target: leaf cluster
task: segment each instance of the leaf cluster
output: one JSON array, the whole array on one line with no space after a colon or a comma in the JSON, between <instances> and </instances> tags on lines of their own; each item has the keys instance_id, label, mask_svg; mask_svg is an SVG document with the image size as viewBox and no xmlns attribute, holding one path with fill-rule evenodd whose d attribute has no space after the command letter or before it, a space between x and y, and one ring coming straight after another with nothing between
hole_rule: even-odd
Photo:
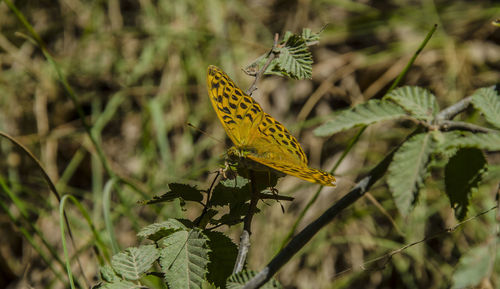
<instances>
[{"instance_id":1,"label":"leaf cluster","mask_svg":"<svg viewBox=\"0 0 500 289\"><path fill-rule=\"evenodd\" d=\"M110 265L105 265L100 269L102 282L93 288L111 288L115 289L124 288L146 288L141 284L147 282L147 276L160 277L169 288L239 288L255 274L250 271L243 271L238 274L232 275L232 267L235 261L237 253L237 248L230 238L219 232L204 230L185 220L170 219L164 222L151 224L143 228L137 235L141 238L148 239L154 243L137 247L130 247L114 255ZM269 282L268 288L280 288L279 284L274 280Z\"/></svg>"},{"instance_id":2,"label":"leaf cluster","mask_svg":"<svg viewBox=\"0 0 500 289\"><path fill-rule=\"evenodd\" d=\"M265 66L272 53L274 55L270 63L265 69L264 74L271 75L276 75L288 77L295 79L311 79L312 75L312 68L313 60L312 55L308 47L319 43L320 33L313 33L310 29L304 28L301 34L295 34L289 31L286 32L283 38L278 45L272 49L269 53L262 55L244 69L247 73L252 75Z\"/></svg>"},{"instance_id":3,"label":"leaf cluster","mask_svg":"<svg viewBox=\"0 0 500 289\"><path fill-rule=\"evenodd\" d=\"M458 219L462 220L466 217L471 197L488 169L488 164L483 151L500 151L500 97L493 87L479 89L460 103L441 111L434 95L429 91L420 87L405 86L394 90L380 100L372 100L342 112L335 118L327 122L315 130L315 134L319 136L326 136L358 126L364 126L386 120L403 119L410 119L419 125L418 129L403 142L397 150L388 168L387 183L400 213L404 216L408 215L417 200L426 178L433 168L444 168L444 174L445 192L448 197ZM485 121L490 124L492 128L485 127L469 123L449 120L465 109L470 102L478 112L484 115Z\"/></svg>"},{"instance_id":4,"label":"leaf cluster","mask_svg":"<svg viewBox=\"0 0 500 289\"><path fill-rule=\"evenodd\" d=\"M149 225L142 229L136 236L152 241L155 245L145 245L129 248L113 256L111 264L101 268L101 274L103 281L97 288L140 288L139 280L147 276L160 276L170 288L239 288L255 274L250 271L243 271L231 276L238 250L236 246L229 237L211 229L224 225L231 226L242 222L249 209L250 191L250 182L245 178L238 176L233 179L227 179L220 182L209 193L188 185L175 183L169 185L170 190L164 194L147 201L143 201L142 204L155 204L178 200L184 205L188 202L198 203L204 206L203 213L193 221L182 219L169 219L163 222ZM273 280L268 283L269 288L280 288L277 281ZM205 192L208 196L206 204L202 203ZM160 270L150 270L155 265ZM259 187L259 192L264 189Z\"/></svg>"}]
</instances>

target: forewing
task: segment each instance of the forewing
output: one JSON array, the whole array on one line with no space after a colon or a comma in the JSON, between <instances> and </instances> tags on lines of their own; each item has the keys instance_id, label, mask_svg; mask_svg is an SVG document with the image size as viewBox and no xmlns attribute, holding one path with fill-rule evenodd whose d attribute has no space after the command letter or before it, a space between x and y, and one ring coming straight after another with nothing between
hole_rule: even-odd
<instances>
[{"instance_id":1,"label":"forewing","mask_svg":"<svg viewBox=\"0 0 500 289\"><path fill-rule=\"evenodd\" d=\"M272 160L274 159L260 157L252 154L247 155L247 157L252 160L265 165L276 170L302 179L313 183L317 183L326 186L336 186L336 181L335 177L328 173L317 169L311 168L305 165L297 165L297 164L280 160Z\"/></svg>"},{"instance_id":2,"label":"forewing","mask_svg":"<svg viewBox=\"0 0 500 289\"><path fill-rule=\"evenodd\" d=\"M218 116L227 134L231 139L235 145L239 147L247 144L250 136L260 122L264 114L259 104L237 87L227 74L217 67L213 66L209 66L207 76L207 84L209 95L212 105Z\"/></svg>"}]
</instances>

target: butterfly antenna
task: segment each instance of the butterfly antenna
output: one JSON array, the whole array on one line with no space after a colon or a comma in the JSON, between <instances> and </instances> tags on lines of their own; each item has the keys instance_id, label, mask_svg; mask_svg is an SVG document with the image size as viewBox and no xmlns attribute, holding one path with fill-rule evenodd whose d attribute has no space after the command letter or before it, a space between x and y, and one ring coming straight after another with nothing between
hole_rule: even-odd
<instances>
[{"instance_id":1,"label":"butterfly antenna","mask_svg":"<svg viewBox=\"0 0 500 289\"><path fill-rule=\"evenodd\" d=\"M224 142L214 137L208 133L199 128L188 122L186 124L187 126L192 128L198 131L214 140L220 143L224 144Z\"/></svg>"}]
</instances>

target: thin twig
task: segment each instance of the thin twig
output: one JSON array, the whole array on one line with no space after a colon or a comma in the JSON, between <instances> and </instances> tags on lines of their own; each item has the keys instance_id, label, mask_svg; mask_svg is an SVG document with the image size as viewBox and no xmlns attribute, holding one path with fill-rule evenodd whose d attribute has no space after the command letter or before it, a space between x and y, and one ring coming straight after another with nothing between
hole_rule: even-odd
<instances>
[{"instance_id":1,"label":"thin twig","mask_svg":"<svg viewBox=\"0 0 500 289\"><path fill-rule=\"evenodd\" d=\"M453 119L456 115L465 110L470 104L472 99L473 98L469 96L450 106L443 110L436 116L436 120L440 121L445 120L449 120Z\"/></svg>"},{"instance_id":2,"label":"thin twig","mask_svg":"<svg viewBox=\"0 0 500 289\"><path fill-rule=\"evenodd\" d=\"M276 57L275 49L276 49L278 45L279 35L277 32L275 35L274 42L273 46L268 55L269 55L267 60L264 66L258 71L252 84L246 92L247 95L251 95L257 88L257 83L264 74L274 58Z\"/></svg>"},{"instance_id":3,"label":"thin twig","mask_svg":"<svg viewBox=\"0 0 500 289\"><path fill-rule=\"evenodd\" d=\"M241 233L237 258L233 270L232 274L235 274L242 271L246 260L246 257L248 253L250 245L250 235L248 231L244 230L243 229L242 235Z\"/></svg>"},{"instance_id":4,"label":"thin twig","mask_svg":"<svg viewBox=\"0 0 500 289\"><path fill-rule=\"evenodd\" d=\"M197 226L200 224L203 219L203 218L208 211L210 207L211 195L212 191L217 180L220 175L220 171L217 171L217 173L213 180L209 189L207 192L207 199L202 212L198 218L196 225Z\"/></svg>"},{"instance_id":5,"label":"thin twig","mask_svg":"<svg viewBox=\"0 0 500 289\"><path fill-rule=\"evenodd\" d=\"M254 214L255 214L258 201L262 194L256 191L255 179L252 170L249 171L250 177L251 195L251 199L248 212L244 220L244 229L240 237L240 241L237 258L233 270L233 274L239 272L243 269L246 259L250 245L251 225L252 219ZM255 78L252 84L246 92L247 95L251 95L257 88L257 83L264 74L266 70L276 56L275 50L277 47L279 38L279 34L277 32L275 35L273 46L268 55L268 58L264 66L256 73Z\"/></svg>"},{"instance_id":6,"label":"thin twig","mask_svg":"<svg viewBox=\"0 0 500 289\"><path fill-rule=\"evenodd\" d=\"M452 233L461 226L468 222L481 216L499 207L497 205L493 207L474 216L454 225L453 227L447 228L433 234L422 239L403 246L397 249L383 255L367 261L358 267L364 269L365 269L368 264L381 260L386 259L386 260L382 266L379 267L383 268L391 260L392 256L398 254L407 249L411 247L438 237L444 234ZM354 267L345 270L334 275L334 278L349 272L355 269Z\"/></svg>"},{"instance_id":7,"label":"thin twig","mask_svg":"<svg viewBox=\"0 0 500 289\"><path fill-rule=\"evenodd\" d=\"M455 130L462 130L474 132L488 133L489 132L495 132L495 130L490 129L480 126L465 122L457 121L445 120L443 120L439 122L440 130L444 131Z\"/></svg>"},{"instance_id":8,"label":"thin twig","mask_svg":"<svg viewBox=\"0 0 500 289\"><path fill-rule=\"evenodd\" d=\"M240 237L240 241L238 253L234 268L233 269L233 274L239 272L243 269L249 249L250 246L251 224L253 217L256 211L258 200L259 202L259 192L256 191L256 186L255 177L253 171L249 170L250 182L251 194L251 198L248 212L244 220L244 229Z\"/></svg>"}]
</instances>

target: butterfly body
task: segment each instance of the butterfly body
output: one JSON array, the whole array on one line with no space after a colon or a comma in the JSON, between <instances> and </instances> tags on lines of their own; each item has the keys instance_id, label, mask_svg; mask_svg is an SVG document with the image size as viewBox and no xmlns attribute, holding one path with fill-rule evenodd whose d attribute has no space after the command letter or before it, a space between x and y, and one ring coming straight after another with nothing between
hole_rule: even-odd
<instances>
[{"instance_id":1,"label":"butterfly body","mask_svg":"<svg viewBox=\"0 0 500 289\"><path fill-rule=\"evenodd\" d=\"M314 183L331 186L335 186L335 178L326 172L308 167L307 157L295 137L280 123L268 114L264 112L258 103L250 96L241 91L229 77L220 69L214 66L208 66L207 85L211 102L226 132L235 145L227 152L230 158L246 163L254 162L279 172L295 176Z\"/></svg>"}]
</instances>

